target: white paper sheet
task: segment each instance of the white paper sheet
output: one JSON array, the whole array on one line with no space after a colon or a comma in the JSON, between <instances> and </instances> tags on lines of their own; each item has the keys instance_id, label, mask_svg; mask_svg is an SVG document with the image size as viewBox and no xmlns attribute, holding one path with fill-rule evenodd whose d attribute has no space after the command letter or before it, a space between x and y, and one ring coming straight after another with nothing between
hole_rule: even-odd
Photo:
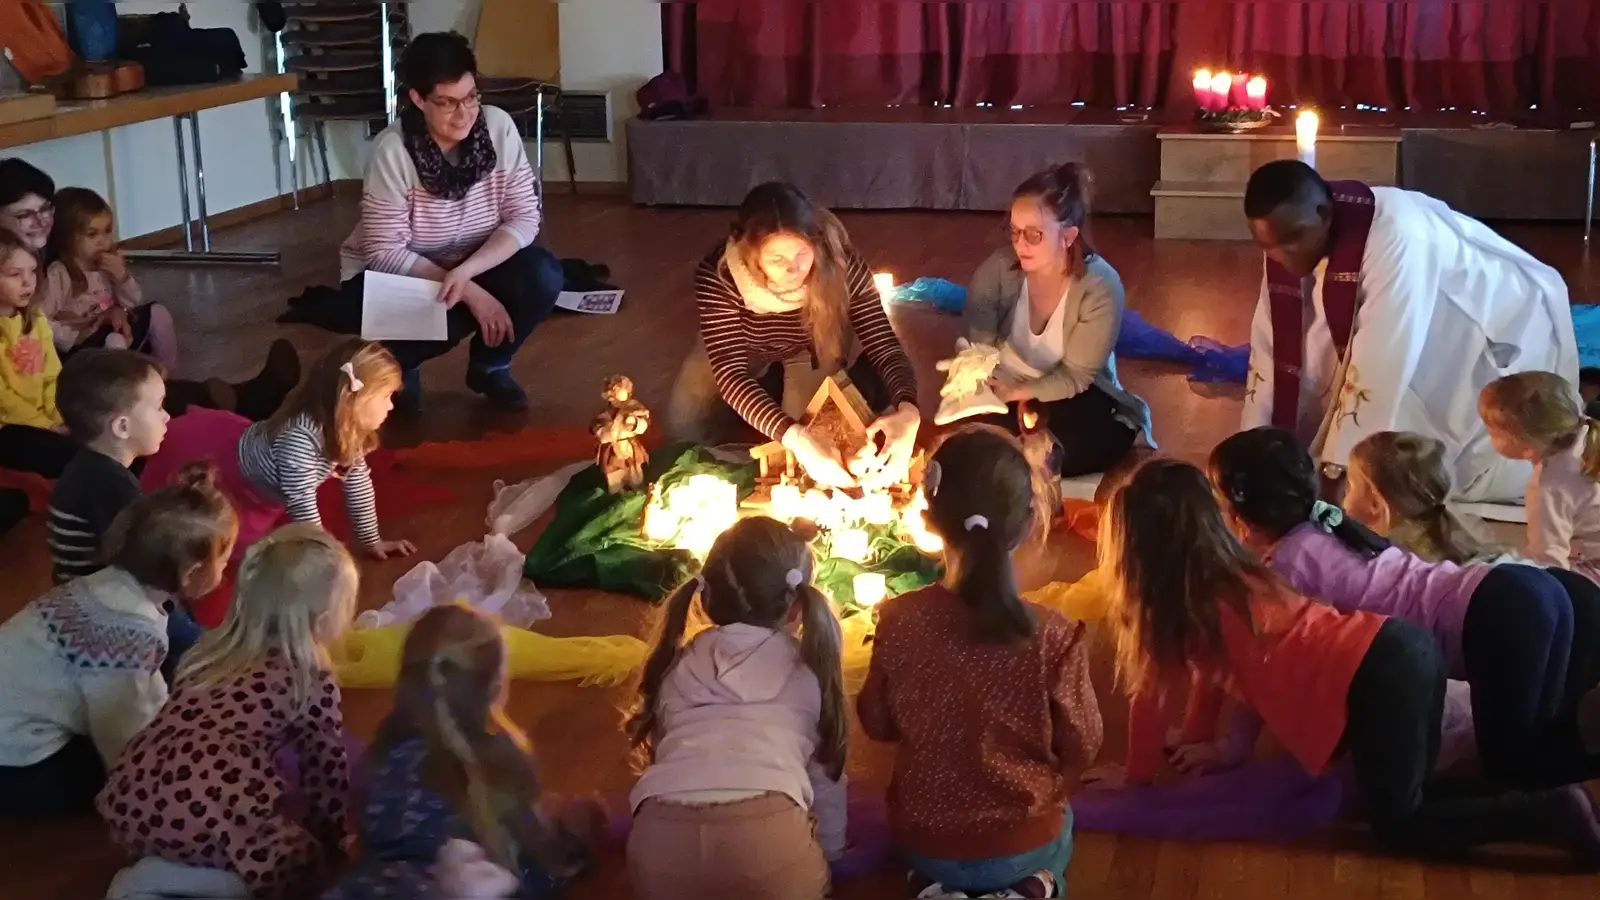
<instances>
[{"instance_id":1,"label":"white paper sheet","mask_svg":"<svg viewBox=\"0 0 1600 900\"><path fill-rule=\"evenodd\" d=\"M608 315L615 314L620 307L625 292L618 290L581 292L564 291L559 294L556 305L560 308L575 312Z\"/></svg>"},{"instance_id":2,"label":"white paper sheet","mask_svg":"<svg viewBox=\"0 0 1600 900\"><path fill-rule=\"evenodd\" d=\"M430 280L370 271L364 273L364 286L361 337L368 340L444 340L448 337L447 307L438 301L440 283Z\"/></svg>"}]
</instances>

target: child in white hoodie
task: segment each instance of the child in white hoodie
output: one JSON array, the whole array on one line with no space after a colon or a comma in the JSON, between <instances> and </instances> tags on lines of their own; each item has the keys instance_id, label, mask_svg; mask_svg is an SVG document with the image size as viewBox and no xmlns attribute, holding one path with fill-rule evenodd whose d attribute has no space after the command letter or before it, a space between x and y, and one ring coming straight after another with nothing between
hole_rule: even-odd
<instances>
[{"instance_id":1,"label":"child in white hoodie","mask_svg":"<svg viewBox=\"0 0 1600 900\"><path fill-rule=\"evenodd\" d=\"M702 574L679 588L668 600L662 631L643 672L639 707L628 724L632 743L649 751L650 762L630 795L634 820L626 851L634 894L644 899L734 897L768 900L817 900L829 891L829 861L842 855L845 843L846 795L843 775L848 733L841 669L839 625L827 600L811 583L814 561L806 541L787 526L767 517L742 519L718 538L707 556ZM694 597L712 625L682 645Z\"/></svg>"}]
</instances>

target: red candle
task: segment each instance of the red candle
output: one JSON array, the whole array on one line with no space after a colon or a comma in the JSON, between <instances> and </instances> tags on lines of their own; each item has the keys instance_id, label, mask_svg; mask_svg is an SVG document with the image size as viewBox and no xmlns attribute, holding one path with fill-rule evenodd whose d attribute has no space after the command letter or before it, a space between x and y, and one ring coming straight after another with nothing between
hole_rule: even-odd
<instances>
[{"instance_id":1,"label":"red candle","mask_svg":"<svg viewBox=\"0 0 1600 900\"><path fill-rule=\"evenodd\" d=\"M1264 110L1266 106L1267 80L1259 75L1250 79L1246 86L1246 108L1256 111Z\"/></svg>"},{"instance_id":2,"label":"red candle","mask_svg":"<svg viewBox=\"0 0 1600 900\"><path fill-rule=\"evenodd\" d=\"M1212 110L1218 112L1223 112L1227 110L1234 80L1232 74L1225 72L1218 72L1213 75L1211 82Z\"/></svg>"},{"instance_id":3,"label":"red candle","mask_svg":"<svg viewBox=\"0 0 1600 900\"><path fill-rule=\"evenodd\" d=\"M1207 111L1211 110L1211 87L1212 75L1210 71L1205 69L1200 69L1194 73L1192 85L1197 106L1202 110Z\"/></svg>"},{"instance_id":4,"label":"red candle","mask_svg":"<svg viewBox=\"0 0 1600 900\"><path fill-rule=\"evenodd\" d=\"M1232 77L1231 90L1229 101L1230 108L1249 109L1247 87L1249 76L1243 73L1234 73Z\"/></svg>"}]
</instances>

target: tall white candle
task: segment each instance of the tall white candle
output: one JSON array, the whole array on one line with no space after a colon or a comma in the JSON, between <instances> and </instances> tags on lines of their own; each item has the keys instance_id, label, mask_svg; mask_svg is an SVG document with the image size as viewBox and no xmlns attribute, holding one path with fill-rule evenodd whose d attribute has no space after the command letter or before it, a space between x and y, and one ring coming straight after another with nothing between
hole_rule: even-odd
<instances>
[{"instance_id":1,"label":"tall white candle","mask_svg":"<svg viewBox=\"0 0 1600 900\"><path fill-rule=\"evenodd\" d=\"M1296 139L1298 160L1313 168L1316 168L1315 151L1316 138L1319 125L1319 119L1316 113L1310 110L1305 110L1300 112L1296 119Z\"/></svg>"}]
</instances>

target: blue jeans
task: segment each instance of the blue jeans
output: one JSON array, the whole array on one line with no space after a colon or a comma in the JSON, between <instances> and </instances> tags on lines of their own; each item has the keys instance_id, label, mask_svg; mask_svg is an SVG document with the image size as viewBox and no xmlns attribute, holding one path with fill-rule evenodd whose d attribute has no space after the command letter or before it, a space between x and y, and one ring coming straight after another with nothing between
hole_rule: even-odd
<instances>
[{"instance_id":1,"label":"blue jeans","mask_svg":"<svg viewBox=\"0 0 1600 900\"><path fill-rule=\"evenodd\" d=\"M181 605L173 604L167 618L167 636L169 644L167 655L161 667L162 674L171 688L176 670L183 655L198 641L205 631Z\"/></svg>"},{"instance_id":2,"label":"blue jeans","mask_svg":"<svg viewBox=\"0 0 1600 900\"><path fill-rule=\"evenodd\" d=\"M1048 870L1055 876L1058 896L1065 896L1065 873L1071 858L1073 846L1073 816L1070 806L1065 812L1061 830L1055 839L1033 850L1011 856L963 860L947 860L930 858L902 851L902 856L909 868L950 890L971 893L986 893L1004 890L1039 870Z\"/></svg>"}]
</instances>

